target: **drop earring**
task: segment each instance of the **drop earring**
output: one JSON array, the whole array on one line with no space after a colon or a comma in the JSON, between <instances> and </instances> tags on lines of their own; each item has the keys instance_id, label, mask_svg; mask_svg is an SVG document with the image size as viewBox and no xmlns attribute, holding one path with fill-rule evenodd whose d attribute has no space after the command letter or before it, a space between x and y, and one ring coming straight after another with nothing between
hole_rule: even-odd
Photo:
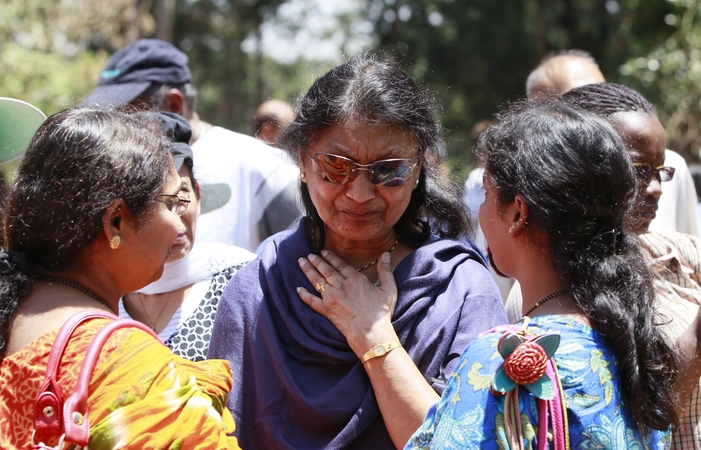
<instances>
[{"instance_id":1,"label":"drop earring","mask_svg":"<svg viewBox=\"0 0 701 450\"><path fill-rule=\"evenodd\" d=\"M121 243L121 239L119 235L115 235L110 239L110 243L109 244L111 249L114 250L115 250L120 247Z\"/></svg>"}]
</instances>

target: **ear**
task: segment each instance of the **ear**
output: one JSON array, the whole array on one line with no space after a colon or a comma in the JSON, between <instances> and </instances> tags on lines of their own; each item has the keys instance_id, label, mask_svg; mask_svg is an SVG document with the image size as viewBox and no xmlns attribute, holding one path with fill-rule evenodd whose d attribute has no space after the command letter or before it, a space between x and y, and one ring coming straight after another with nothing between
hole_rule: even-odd
<instances>
[{"instance_id":1,"label":"ear","mask_svg":"<svg viewBox=\"0 0 701 450\"><path fill-rule=\"evenodd\" d=\"M508 206L509 210L507 213L509 218L512 222L509 232L510 236L515 237L522 231L528 228L529 207L524 198L519 193L515 197L514 202Z\"/></svg>"},{"instance_id":2,"label":"ear","mask_svg":"<svg viewBox=\"0 0 701 450\"><path fill-rule=\"evenodd\" d=\"M307 168L306 151L300 148L299 153L299 160L300 178L303 183L306 183L307 171L308 173Z\"/></svg>"},{"instance_id":3,"label":"ear","mask_svg":"<svg viewBox=\"0 0 701 450\"><path fill-rule=\"evenodd\" d=\"M187 118L185 108L185 101L183 93L179 90L174 88L170 88L167 93L162 106L162 111L171 112L175 113L183 117Z\"/></svg>"},{"instance_id":4,"label":"ear","mask_svg":"<svg viewBox=\"0 0 701 450\"><path fill-rule=\"evenodd\" d=\"M414 183L413 190L414 190L418 187L420 180L422 165L421 161L419 160L417 168L415 168L415 172L416 170L418 174L415 182Z\"/></svg>"},{"instance_id":5,"label":"ear","mask_svg":"<svg viewBox=\"0 0 701 450\"><path fill-rule=\"evenodd\" d=\"M108 245L116 239L116 242L121 242L122 235L126 226L126 217L128 213L124 201L118 198L113 200L107 208L103 216L103 234Z\"/></svg>"}]
</instances>

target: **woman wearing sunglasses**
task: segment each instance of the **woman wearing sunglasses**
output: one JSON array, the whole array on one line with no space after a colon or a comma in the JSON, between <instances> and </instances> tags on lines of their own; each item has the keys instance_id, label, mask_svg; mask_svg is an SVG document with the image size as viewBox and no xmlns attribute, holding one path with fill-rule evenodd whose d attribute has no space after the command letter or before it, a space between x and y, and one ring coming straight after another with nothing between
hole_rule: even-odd
<instances>
[{"instance_id":1,"label":"woman wearing sunglasses","mask_svg":"<svg viewBox=\"0 0 701 450\"><path fill-rule=\"evenodd\" d=\"M384 394L372 388L370 368L386 354L400 354L418 366L420 380L426 387L421 398L432 398L442 391L445 378L455 368L456 357L479 332L506 321L499 295L480 254L465 236L469 228L457 186L448 179L442 163L444 150L429 96L394 63L366 54L353 58L317 79L301 102L295 119L278 141L299 164L302 198L307 212L297 229L277 237L254 262L241 270L224 291L216 319L208 356L231 360L237 387L229 395L228 406L235 415L241 447L289 449L353 448L394 449L375 397ZM334 282L319 276L310 279L304 274L310 267L305 258L320 260L332 253L342 258L358 279L370 284L378 282L377 264L381 256L388 259L398 283L398 299L391 320L397 334L392 340L380 340L353 346L332 323L300 300L298 288L323 294ZM361 315L367 306L359 296L356 307Z\"/></svg>"},{"instance_id":2,"label":"woman wearing sunglasses","mask_svg":"<svg viewBox=\"0 0 701 450\"><path fill-rule=\"evenodd\" d=\"M161 125L151 114L130 116L117 112L79 109L63 111L45 120L28 147L8 197L3 224L3 245L7 252L0 253L0 448L63 448L64 428L88 424L89 436L80 435L91 449L211 448L216 449L237 448L232 417L223 404L232 382L227 361L190 362L175 355L154 336L132 326L115 330L101 348L94 370L88 373L87 413L63 417L63 409L49 403L35 404L49 367L50 353L58 337L58 330L78 312L103 313L81 322L67 341L63 355L58 359L58 372L49 392L61 397L69 404L90 345L103 328L115 322L120 297L158 279L178 237L184 230L180 217L187 209L187 199L181 191L181 179L175 170Z\"/></svg>"}]
</instances>

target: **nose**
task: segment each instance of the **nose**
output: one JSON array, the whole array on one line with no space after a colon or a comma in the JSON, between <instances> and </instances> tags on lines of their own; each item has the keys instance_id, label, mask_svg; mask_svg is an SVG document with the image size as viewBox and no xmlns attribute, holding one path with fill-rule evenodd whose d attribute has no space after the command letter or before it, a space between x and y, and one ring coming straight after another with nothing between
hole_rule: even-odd
<instances>
[{"instance_id":1,"label":"nose","mask_svg":"<svg viewBox=\"0 0 701 450\"><path fill-rule=\"evenodd\" d=\"M652 196L658 199L662 193L662 189L660 180L656 177L652 177L649 183L646 187L645 192L645 197Z\"/></svg>"},{"instance_id":2,"label":"nose","mask_svg":"<svg viewBox=\"0 0 701 450\"><path fill-rule=\"evenodd\" d=\"M371 183L369 174L367 170L359 170L355 179L347 184L346 195L358 203L364 203L373 199L376 195L376 186Z\"/></svg>"}]
</instances>

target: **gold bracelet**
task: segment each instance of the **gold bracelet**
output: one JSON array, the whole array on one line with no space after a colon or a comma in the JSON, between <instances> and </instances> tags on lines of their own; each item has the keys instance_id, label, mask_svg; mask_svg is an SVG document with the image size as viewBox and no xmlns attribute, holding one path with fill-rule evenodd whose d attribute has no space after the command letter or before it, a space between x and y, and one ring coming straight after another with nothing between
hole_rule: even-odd
<instances>
[{"instance_id":1,"label":"gold bracelet","mask_svg":"<svg viewBox=\"0 0 701 450\"><path fill-rule=\"evenodd\" d=\"M364 364L371 359L378 357L384 356L392 350L397 348L402 347L401 342L394 342L392 343L380 343L376 344L368 351L363 355L361 359L361 363Z\"/></svg>"}]
</instances>

